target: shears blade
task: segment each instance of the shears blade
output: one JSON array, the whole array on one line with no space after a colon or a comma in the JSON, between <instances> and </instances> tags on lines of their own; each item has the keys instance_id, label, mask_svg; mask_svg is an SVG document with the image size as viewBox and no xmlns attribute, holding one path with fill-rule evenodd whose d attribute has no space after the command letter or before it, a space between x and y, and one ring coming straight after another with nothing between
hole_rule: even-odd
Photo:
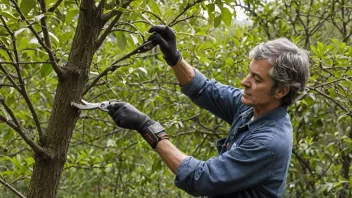
<instances>
[{"instance_id":1,"label":"shears blade","mask_svg":"<svg viewBox=\"0 0 352 198\"><path fill-rule=\"evenodd\" d=\"M85 104L74 103L76 102L71 102L71 106L73 106L77 108L82 110L86 110L99 109L103 111L108 111L107 107L108 107L110 103L109 101L105 101L101 103L90 103L82 99L81 102Z\"/></svg>"}]
</instances>

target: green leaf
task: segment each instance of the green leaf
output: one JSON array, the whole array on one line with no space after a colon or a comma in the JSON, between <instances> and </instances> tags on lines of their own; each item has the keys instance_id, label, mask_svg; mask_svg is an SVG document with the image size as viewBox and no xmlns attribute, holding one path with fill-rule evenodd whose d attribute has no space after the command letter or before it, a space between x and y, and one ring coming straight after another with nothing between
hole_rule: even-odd
<instances>
[{"instance_id":1,"label":"green leaf","mask_svg":"<svg viewBox=\"0 0 352 198\"><path fill-rule=\"evenodd\" d=\"M2 15L8 20L16 20L17 18L11 14L11 13L7 11L1 10L0 13L0 15Z\"/></svg>"},{"instance_id":2,"label":"green leaf","mask_svg":"<svg viewBox=\"0 0 352 198\"><path fill-rule=\"evenodd\" d=\"M209 16L209 22L212 23L215 15L215 11L214 13L215 9L215 5L213 4L208 4L207 7L208 14Z\"/></svg>"},{"instance_id":3,"label":"green leaf","mask_svg":"<svg viewBox=\"0 0 352 198\"><path fill-rule=\"evenodd\" d=\"M221 16L218 16L214 18L214 26L215 28L219 26L221 23L221 18L222 20Z\"/></svg>"},{"instance_id":4,"label":"green leaf","mask_svg":"<svg viewBox=\"0 0 352 198\"><path fill-rule=\"evenodd\" d=\"M37 22L41 20L45 15L44 14L40 14L40 15L34 17L35 21Z\"/></svg>"},{"instance_id":5,"label":"green leaf","mask_svg":"<svg viewBox=\"0 0 352 198\"><path fill-rule=\"evenodd\" d=\"M30 158L26 158L25 160L27 164L27 166L32 166L30 165L34 164L35 160L34 161L33 157L28 157Z\"/></svg>"},{"instance_id":6,"label":"green leaf","mask_svg":"<svg viewBox=\"0 0 352 198\"><path fill-rule=\"evenodd\" d=\"M112 139L108 139L107 142L106 146L108 147L112 147L116 146L116 141Z\"/></svg>"},{"instance_id":7,"label":"green leaf","mask_svg":"<svg viewBox=\"0 0 352 198\"><path fill-rule=\"evenodd\" d=\"M154 162L152 166L152 171L150 172L155 172L160 169L162 165L161 166L161 161L158 157Z\"/></svg>"},{"instance_id":8,"label":"green leaf","mask_svg":"<svg viewBox=\"0 0 352 198\"><path fill-rule=\"evenodd\" d=\"M59 43L59 39L51 32L49 32L49 36L54 39L56 43Z\"/></svg>"},{"instance_id":9,"label":"green leaf","mask_svg":"<svg viewBox=\"0 0 352 198\"><path fill-rule=\"evenodd\" d=\"M142 67L139 67L137 68L146 74L148 74L146 69Z\"/></svg>"},{"instance_id":10,"label":"green leaf","mask_svg":"<svg viewBox=\"0 0 352 198\"><path fill-rule=\"evenodd\" d=\"M2 50L0 50L0 60L2 61L6 61L10 60L10 58L7 53Z\"/></svg>"},{"instance_id":11,"label":"green leaf","mask_svg":"<svg viewBox=\"0 0 352 198\"><path fill-rule=\"evenodd\" d=\"M221 16L222 20L226 25L230 27L231 25L232 19L232 15L229 9L225 7L224 6L221 10Z\"/></svg>"},{"instance_id":12,"label":"green leaf","mask_svg":"<svg viewBox=\"0 0 352 198\"><path fill-rule=\"evenodd\" d=\"M17 157L10 158L10 160L17 168L20 167L21 167L21 162L20 161L21 159L19 155L17 155Z\"/></svg>"},{"instance_id":13,"label":"green leaf","mask_svg":"<svg viewBox=\"0 0 352 198\"><path fill-rule=\"evenodd\" d=\"M14 36L16 37L24 31L28 29L26 28L22 28L14 32Z\"/></svg>"},{"instance_id":14,"label":"green leaf","mask_svg":"<svg viewBox=\"0 0 352 198\"><path fill-rule=\"evenodd\" d=\"M122 50L125 50L127 45L127 39L124 33L122 32L116 32L115 35L116 35L118 47Z\"/></svg>"},{"instance_id":15,"label":"green leaf","mask_svg":"<svg viewBox=\"0 0 352 198\"><path fill-rule=\"evenodd\" d=\"M336 97L336 93L335 89L331 88L327 89L329 90L329 93L332 98L335 98Z\"/></svg>"},{"instance_id":16,"label":"green leaf","mask_svg":"<svg viewBox=\"0 0 352 198\"><path fill-rule=\"evenodd\" d=\"M44 78L45 77L49 75L50 75L53 70L52 66L49 64L45 63L44 65L43 63L40 69L41 76Z\"/></svg>"},{"instance_id":17,"label":"green leaf","mask_svg":"<svg viewBox=\"0 0 352 198\"><path fill-rule=\"evenodd\" d=\"M148 5L153 13L158 15L162 14L161 13L160 9L157 3L153 0L149 0L148 3Z\"/></svg>"},{"instance_id":18,"label":"green leaf","mask_svg":"<svg viewBox=\"0 0 352 198\"><path fill-rule=\"evenodd\" d=\"M213 4L208 4L207 7L208 14L210 15L210 13L213 13L215 9L215 5Z\"/></svg>"},{"instance_id":19,"label":"green leaf","mask_svg":"<svg viewBox=\"0 0 352 198\"><path fill-rule=\"evenodd\" d=\"M24 15L27 15L34 7L35 9L36 4L36 0L23 0L20 5L20 8Z\"/></svg>"},{"instance_id":20,"label":"green leaf","mask_svg":"<svg viewBox=\"0 0 352 198\"><path fill-rule=\"evenodd\" d=\"M65 22L66 24L70 24L73 19L79 12L79 10L71 10L73 11L69 11L66 16Z\"/></svg>"},{"instance_id":21,"label":"green leaf","mask_svg":"<svg viewBox=\"0 0 352 198\"><path fill-rule=\"evenodd\" d=\"M22 37L19 43L18 42L19 46L17 50L22 51L20 50L27 48L25 47L29 47L28 46L29 41L27 37Z\"/></svg>"},{"instance_id":22,"label":"green leaf","mask_svg":"<svg viewBox=\"0 0 352 198\"><path fill-rule=\"evenodd\" d=\"M316 56L318 53L318 51L316 47L312 45L310 45L311 50L313 51Z\"/></svg>"}]
</instances>

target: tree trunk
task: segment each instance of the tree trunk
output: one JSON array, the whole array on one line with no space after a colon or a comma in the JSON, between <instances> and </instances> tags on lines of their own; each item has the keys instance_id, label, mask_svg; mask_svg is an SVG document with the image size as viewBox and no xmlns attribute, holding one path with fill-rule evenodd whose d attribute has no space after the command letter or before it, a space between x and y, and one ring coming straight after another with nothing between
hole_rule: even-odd
<instances>
[{"instance_id":1,"label":"tree trunk","mask_svg":"<svg viewBox=\"0 0 352 198\"><path fill-rule=\"evenodd\" d=\"M67 154L74 127L79 117L79 111L71 106L72 101L78 102L81 99L84 88L87 84L90 65L95 52L95 43L104 24L101 19L102 9L96 8L92 0L88 0L82 2L79 18L68 61L66 65L62 67L64 75L59 79L51 115L47 129L44 134L44 140L39 144L52 156L48 159L41 156L35 156L35 164L27 196L30 198L54 198L56 196Z\"/></svg>"}]
</instances>

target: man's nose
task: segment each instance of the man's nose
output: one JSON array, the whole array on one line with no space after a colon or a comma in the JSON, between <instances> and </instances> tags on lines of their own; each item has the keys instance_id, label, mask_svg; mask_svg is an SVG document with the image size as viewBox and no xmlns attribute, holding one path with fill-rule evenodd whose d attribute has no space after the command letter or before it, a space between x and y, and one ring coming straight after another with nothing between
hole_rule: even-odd
<instances>
[{"instance_id":1,"label":"man's nose","mask_svg":"<svg viewBox=\"0 0 352 198\"><path fill-rule=\"evenodd\" d=\"M248 77L249 79L249 75L247 76L242 80L241 85L245 87L250 87L250 83Z\"/></svg>"}]
</instances>

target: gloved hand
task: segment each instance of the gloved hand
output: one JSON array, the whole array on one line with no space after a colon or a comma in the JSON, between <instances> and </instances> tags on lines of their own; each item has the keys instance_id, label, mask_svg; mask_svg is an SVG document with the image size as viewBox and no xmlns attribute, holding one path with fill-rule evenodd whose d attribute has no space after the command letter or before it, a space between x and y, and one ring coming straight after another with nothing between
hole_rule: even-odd
<instances>
[{"instance_id":1,"label":"gloved hand","mask_svg":"<svg viewBox=\"0 0 352 198\"><path fill-rule=\"evenodd\" d=\"M154 149L159 141L165 139L169 139L167 134L162 126L157 122L149 118L150 117L136 109L135 107L128 103L122 102L111 102L109 106L107 107L109 111L108 112L116 124L118 126L122 128L129 129L137 130L142 136L150 145Z\"/></svg>"},{"instance_id":2,"label":"gloved hand","mask_svg":"<svg viewBox=\"0 0 352 198\"><path fill-rule=\"evenodd\" d=\"M151 40L155 45L159 45L161 50L168 65L173 66L177 64L178 62L182 57L181 53L178 50L176 44L176 36L174 32L170 27L162 25L157 25L159 26L154 26L150 28L148 32L151 33L155 33L149 37L148 40Z\"/></svg>"}]
</instances>

